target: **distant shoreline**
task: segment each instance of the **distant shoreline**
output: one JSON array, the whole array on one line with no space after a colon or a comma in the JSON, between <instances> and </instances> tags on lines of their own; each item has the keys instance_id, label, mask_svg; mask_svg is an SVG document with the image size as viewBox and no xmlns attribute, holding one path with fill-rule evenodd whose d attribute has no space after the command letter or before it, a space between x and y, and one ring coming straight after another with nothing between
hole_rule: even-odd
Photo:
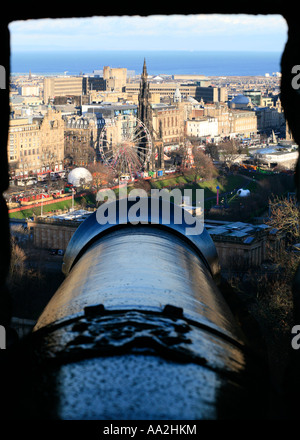
<instances>
[{"instance_id":1,"label":"distant shoreline","mask_svg":"<svg viewBox=\"0 0 300 440\"><path fill-rule=\"evenodd\" d=\"M198 74L208 76L265 76L266 72L271 75L275 72L280 72L281 52L260 52L220 51L131 51L102 51L37 52L11 52L11 75L15 76L29 73L39 75L63 75L65 71L69 75L91 74L93 71L102 70L104 66L117 67L123 67L137 75L141 74L144 58L146 59L148 74L153 75L163 74L168 75L184 74L189 75Z\"/></svg>"}]
</instances>

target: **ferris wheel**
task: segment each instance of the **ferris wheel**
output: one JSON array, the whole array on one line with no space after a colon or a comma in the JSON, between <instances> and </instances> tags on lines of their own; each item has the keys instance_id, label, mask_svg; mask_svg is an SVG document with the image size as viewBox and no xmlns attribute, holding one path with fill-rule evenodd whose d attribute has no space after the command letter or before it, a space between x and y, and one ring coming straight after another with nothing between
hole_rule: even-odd
<instances>
[{"instance_id":1,"label":"ferris wheel","mask_svg":"<svg viewBox=\"0 0 300 440\"><path fill-rule=\"evenodd\" d=\"M152 141L150 133L148 129L144 123L133 115L121 115L113 118L107 121L99 136L99 148L103 162L115 172L119 176L124 175L128 175L133 178L143 171L151 158L152 148Z\"/></svg>"}]
</instances>

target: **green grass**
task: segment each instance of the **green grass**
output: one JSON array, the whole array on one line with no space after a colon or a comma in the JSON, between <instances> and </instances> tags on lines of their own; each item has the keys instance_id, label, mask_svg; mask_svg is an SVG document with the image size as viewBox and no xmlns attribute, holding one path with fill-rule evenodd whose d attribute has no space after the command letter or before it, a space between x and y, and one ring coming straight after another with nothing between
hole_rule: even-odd
<instances>
[{"instance_id":1,"label":"green grass","mask_svg":"<svg viewBox=\"0 0 300 440\"><path fill-rule=\"evenodd\" d=\"M205 208L209 208L216 203L216 199L207 200L211 198L216 198L217 192L216 185L220 188L219 192L221 197L222 193L233 191L235 189L246 187L252 192L259 190L259 186L257 180L269 178L274 177L263 175L258 178L256 173L255 178L252 182L240 175L230 175L223 179L214 178L210 180L200 181L199 180L195 183L192 175L182 175L155 181L149 181L152 189L160 189L165 188L169 189L180 188L181 190L186 189L204 189ZM33 214L40 215L41 211L41 207L32 207L22 211L10 213L8 217L19 219L24 219L32 216ZM64 200L59 202L55 202L48 205L43 205L43 213L49 212L54 210L63 209L61 210L68 209L72 206L72 200ZM84 197L75 197L74 206L78 207L82 201L85 204L95 204L95 195L87 193ZM193 191L192 203L195 203L195 191ZM119 191L117 187L114 191L118 199L118 196ZM128 193L132 189L132 185L128 185L127 189ZM235 202L234 197L231 202Z\"/></svg>"},{"instance_id":2,"label":"green grass","mask_svg":"<svg viewBox=\"0 0 300 440\"><path fill-rule=\"evenodd\" d=\"M41 208L40 206L38 207L33 207L20 211L9 213L9 217L11 218L20 219L25 219L30 217L34 214L36 215L40 215L41 213ZM62 200L64 201L56 202L47 205L43 205L43 213L49 212L55 210L62 209L62 210L71 208L72 204L72 200ZM74 203L75 207L78 203L78 199L76 200L75 198Z\"/></svg>"},{"instance_id":3,"label":"green grass","mask_svg":"<svg viewBox=\"0 0 300 440\"><path fill-rule=\"evenodd\" d=\"M192 176L183 176L151 182L151 187L158 189L166 188L170 189L178 187L180 184L182 189L204 189L204 195L205 199L216 197L217 193L216 187L219 186L220 190L219 191L220 194L242 187L248 184L248 180L247 180L241 176L235 175L227 176L223 183L216 178L210 180L200 181L194 182Z\"/></svg>"}]
</instances>

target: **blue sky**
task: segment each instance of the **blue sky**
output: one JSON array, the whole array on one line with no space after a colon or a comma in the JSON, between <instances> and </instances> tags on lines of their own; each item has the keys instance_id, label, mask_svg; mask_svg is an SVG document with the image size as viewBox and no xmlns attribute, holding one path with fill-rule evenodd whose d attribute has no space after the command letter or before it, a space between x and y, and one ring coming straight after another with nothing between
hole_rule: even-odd
<instances>
[{"instance_id":1,"label":"blue sky","mask_svg":"<svg viewBox=\"0 0 300 440\"><path fill-rule=\"evenodd\" d=\"M16 21L9 24L12 51L83 50L225 50L283 51L287 36L287 23L281 15L219 15L215 14L199 15L154 15L145 17L137 16L118 16L60 19L47 19Z\"/></svg>"}]
</instances>

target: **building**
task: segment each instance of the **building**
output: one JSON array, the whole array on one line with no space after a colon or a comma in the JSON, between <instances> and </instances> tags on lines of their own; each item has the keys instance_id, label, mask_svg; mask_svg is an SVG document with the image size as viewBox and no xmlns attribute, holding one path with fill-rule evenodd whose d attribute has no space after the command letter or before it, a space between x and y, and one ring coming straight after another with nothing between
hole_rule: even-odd
<instances>
[{"instance_id":1,"label":"building","mask_svg":"<svg viewBox=\"0 0 300 440\"><path fill-rule=\"evenodd\" d=\"M173 102L174 95L178 89L181 95L182 99L186 99L191 96L192 97L199 101L203 99L204 102L225 102L227 99L227 95L226 88L221 88L209 86L210 87L201 87L193 83L189 84L184 84L177 82L166 82L162 83L149 83L149 91L151 94L155 94L159 95L161 103L166 101ZM139 93L140 84L134 83L127 83L126 87L126 91L128 94L128 96Z\"/></svg>"},{"instance_id":2,"label":"building","mask_svg":"<svg viewBox=\"0 0 300 440\"><path fill-rule=\"evenodd\" d=\"M256 113L253 111L240 110L234 109L230 109L229 115L230 131L230 136L233 137L239 136L250 137L257 134L257 120Z\"/></svg>"},{"instance_id":3,"label":"building","mask_svg":"<svg viewBox=\"0 0 300 440\"><path fill-rule=\"evenodd\" d=\"M83 210L79 210L59 215L47 216L40 216L36 217L32 220L28 220L27 223L28 229L33 233L33 243L37 248L48 249L59 249L65 251L72 236L81 223L92 213L89 211Z\"/></svg>"},{"instance_id":4,"label":"building","mask_svg":"<svg viewBox=\"0 0 300 440\"><path fill-rule=\"evenodd\" d=\"M105 119L103 118L101 113L86 113L82 116L76 115L72 115L64 118L65 123L64 140L64 148L65 164L68 165L82 166L94 161L99 154L99 138L101 131L105 124Z\"/></svg>"},{"instance_id":5,"label":"building","mask_svg":"<svg viewBox=\"0 0 300 440\"><path fill-rule=\"evenodd\" d=\"M52 100L57 97L76 96L81 96L83 93L83 78L80 76L59 76L55 77L44 77L44 86L43 90L44 96L44 103L48 104L50 100Z\"/></svg>"},{"instance_id":6,"label":"building","mask_svg":"<svg viewBox=\"0 0 300 440\"><path fill-rule=\"evenodd\" d=\"M58 171L63 169L64 151L64 121L62 120L61 113L53 110L49 108L48 112L44 117L38 118L29 117L23 118L10 119L9 123L8 146L8 160L10 171L13 176L25 176L38 174L49 171Z\"/></svg>"},{"instance_id":7,"label":"building","mask_svg":"<svg viewBox=\"0 0 300 440\"><path fill-rule=\"evenodd\" d=\"M209 117L216 118L218 122L218 133L221 138L228 137L230 134L231 127L230 124L229 115L229 111L228 107L226 103L217 103L213 104L205 104L203 107L204 111L203 115Z\"/></svg>"},{"instance_id":8,"label":"building","mask_svg":"<svg viewBox=\"0 0 300 440\"><path fill-rule=\"evenodd\" d=\"M82 114L91 113L96 113L101 114L104 119L111 119L115 118L119 116L132 115L137 115L137 105L133 104L126 104L115 102L103 102L99 104L95 103L88 104L84 104L81 106Z\"/></svg>"},{"instance_id":9,"label":"building","mask_svg":"<svg viewBox=\"0 0 300 440\"><path fill-rule=\"evenodd\" d=\"M218 136L219 131L218 124L218 119L208 116L204 116L202 117L194 118L186 120L186 135L192 137L200 138L203 141L210 140L208 141L213 141L214 138Z\"/></svg>"},{"instance_id":10,"label":"building","mask_svg":"<svg viewBox=\"0 0 300 440\"><path fill-rule=\"evenodd\" d=\"M152 123L154 131L154 137L161 139L163 143L165 148L173 146L179 146L183 144L185 132L184 115L184 105L180 103L170 104L172 105L162 104L152 104Z\"/></svg>"},{"instance_id":11,"label":"building","mask_svg":"<svg viewBox=\"0 0 300 440\"><path fill-rule=\"evenodd\" d=\"M127 93L123 92L117 92L90 90L88 94L89 100L89 104L100 104L105 102L116 103L126 103L138 105L137 99L137 95L135 100L129 99L131 100L128 100Z\"/></svg>"},{"instance_id":12,"label":"building","mask_svg":"<svg viewBox=\"0 0 300 440\"><path fill-rule=\"evenodd\" d=\"M94 75L96 76L83 76L82 81L82 92L84 95L88 95L93 92L104 91L106 90L106 86L104 78L98 75Z\"/></svg>"},{"instance_id":13,"label":"building","mask_svg":"<svg viewBox=\"0 0 300 440\"><path fill-rule=\"evenodd\" d=\"M244 96L249 98L254 106L260 106L262 103L262 94L261 90L244 90L243 93Z\"/></svg>"},{"instance_id":14,"label":"building","mask_svg":"<svg viewBox=\"0 0 300 440\"><path fill-rule=\"evenodd\" d=\"M212 238L216 247L221 268L226 269L258 267L268 258L269 249L278 249L284 237L279 231L265 224L254 225L249 223L239 222L233 222L210 220L205 220L205 227Z\"/></svg>"},{"instance_id":15,"label":"building","mask_svg":"<svg viewBox=\"0 0 300 440\"><path fill-rule=\"evenodd\" d=\"M205 104L206 103L210 103L225 102L227 101L227 89L223 87L212 87L214 86L204 87L196 86L195 97L195 99L199 101L203 100Z\"/></svg>"},{"instance_id":16,"label":"building","mask_svg":"<svg viewBox=\"0 0 300 440\"><path fill-rule=\"evenodd\" d=\"M10 98L10 113L16 117L27 117L30 115L41 111L42 101L38 96L29 96L11 95Z\"/></svg>"},{"instance_id":17,"label":"building","mask_svg":"<svg viewBox=\"0 0 300 440\"><path fill-rule=\"evenodd\" d=\"M285 135L286 127L286 123L283 111L278 111L278 109L274 107L256 107L255 111L257 118L257 128L258 132L270 134L272 130L277 131L282 131Z\"/></svg>"},{"instance_id":18,"label":"building","mask_svg":"<svg viewBox=\"0 0 300 440\"><path fill-rule=\"evenodd\" d=\"M287 169L295 169L296 164L298 160L299 154L298 149L296 146L295 149L291 151L287 149L279 149L273 148L258 151L253 155L257 163L266 165L270 168L273 168L277 166L280 166Z\"/></svg>"},{"instance_id":19,"label":"building","mask_svg":"<svg viewBox=\"0 0 300 440\"><path fill-rule=\"evenodd\" d=\"M242 94L239 94L229 101L229 107L232 109L240 109L247 110L253 108L253 105L249 97Z\"/></svg>"},{"instance_id":20,"label":"building","mask_svg":"<svg viewBox=\"0 0 300 440\"><path fill-rule=\"evenodd\" d=\"M103 71L103 79L105 82L105 90L110 91L120 92L124 92L125 90L127 78L127 69L125 68L112 68L108 66L104 66Z\"/></svg>"},{"instance_id":21,"label":"building","mask_svg":"<svg viewBox=\"0 0 300 440\"><path fill-rule=\"evenodd\" d=\"M176 81L178 80L183 81L197 81L197 83L201 83L201 85L209 86L210 84L210 79L203 75L191 74L174 74L173 76L172 74L172 79Z\"/></svg>"},{"instance_id":22,"label":"building","mask_svg":"<svg viewBox=\"0 0 300 440\"><path fill-rule=\"evenodd\" d=\"M39 96L40 90L41 89L37 86L34 86L29 85L25 86L22 86L18 88L18 93L22 96Z\"/></svg>"}]
</instances>

